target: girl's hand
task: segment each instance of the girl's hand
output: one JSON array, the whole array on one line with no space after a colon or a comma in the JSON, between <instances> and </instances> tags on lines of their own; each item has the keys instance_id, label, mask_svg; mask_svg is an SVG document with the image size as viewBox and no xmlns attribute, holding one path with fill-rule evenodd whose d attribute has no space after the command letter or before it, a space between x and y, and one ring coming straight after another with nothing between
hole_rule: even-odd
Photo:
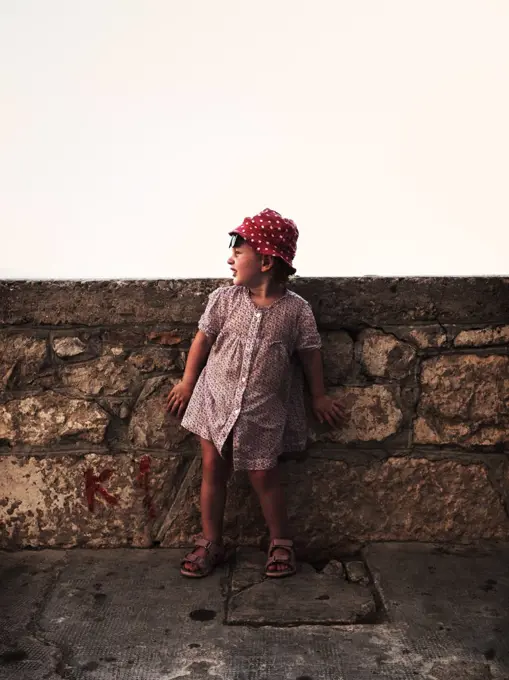
<instances>
[{"instance_id":1,"label":"girl's hand","mask_svg":"<svg viewBox=\"0 0 509 680\"><path fill-rule=\"evenodd\" d=\"M174 416L181 418L184 414L193 391L194 385L189 383L181 382L174 386L168 395L168 400L166 410L170 412Z\"/></svg>"},{"instance_id":2,"label":"girl's hand","mask_svg":"<svg viewBox=\"0 0 509 680\"><path fill-rule=\"evenodd\" d=\"M333 427L339 427L343 422L346 416L345 411L338 401L326 395L318 397L314 397L312 401L313 410L319 422L323 423L324 420Z\"/></svg>"}]
</instances>

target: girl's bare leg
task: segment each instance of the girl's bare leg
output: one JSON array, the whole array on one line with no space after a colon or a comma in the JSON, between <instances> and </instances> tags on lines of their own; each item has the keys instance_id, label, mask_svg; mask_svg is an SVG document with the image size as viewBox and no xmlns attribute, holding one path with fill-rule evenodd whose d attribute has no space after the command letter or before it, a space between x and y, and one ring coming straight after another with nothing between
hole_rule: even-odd
<instances>
[{"instance_id":1,"label":"girl's bare leg","mask_svg":"<svg viewBox=\"0 0 509 680\"><path fill-rule=\"evenodd\" d=\"M279 470L277 466L269 470L252 470L248 473L252 485L258 497L264 517L268 527L271 540L277 538L288 538L288 521L285 501L282 487L280 481ZM283 549L275 549L274 555L283 559L288 557L287 551ZM276 564L275 568L281 571L285 570L284 564Z\"/></svg>"},{"instance_id":2,"label":"girl's bare leg","mask_svg":"<svg viewBox=\"0 0 509 680\"><path fill-rule=\"evenodd\" d=\"M226 498L227 482L231 472L231 461L221 457L213 443L207 440L200 438L202 457L202 478L200 498L203 538L220 545L222 541L223 523ZM190 571L196 570L198 566L188 562L183 566ZM200 556L205 556L205 548L198 547L194 552Z\"/></svg>"}]
</instances>

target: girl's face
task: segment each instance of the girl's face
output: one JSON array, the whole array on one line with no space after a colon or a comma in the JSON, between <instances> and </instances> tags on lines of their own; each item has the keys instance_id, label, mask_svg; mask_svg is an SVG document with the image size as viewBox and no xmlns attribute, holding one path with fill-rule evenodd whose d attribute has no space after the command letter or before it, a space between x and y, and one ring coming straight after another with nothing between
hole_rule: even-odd
<instances>
[{"instance_id":1,"label":"girl's face","mask_svg":"<svg viewBox=\"0 0 509 680\"><path fill-rule=\"evenodd\" d=\"M233 274L233 281L234 285L242 285L248 287L253 287L260 284L262 277L262 273L266 267L263 266L260 258L254 249L245 242L235 246L231 250L231 254L227 262L231 269Z\"/></svg>"}]
</instances>

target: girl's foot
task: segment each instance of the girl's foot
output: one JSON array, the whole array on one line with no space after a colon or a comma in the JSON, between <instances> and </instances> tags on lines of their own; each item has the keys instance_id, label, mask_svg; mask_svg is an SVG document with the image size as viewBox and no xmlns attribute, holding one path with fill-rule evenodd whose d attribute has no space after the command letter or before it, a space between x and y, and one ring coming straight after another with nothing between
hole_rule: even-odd
<instances>
[{"instance_id":1,"label":"girl's foot","mask_svg":"<svg viewBox=\"0 0 509 680\"><path fill-rule=\"evenodd\" d=\"M272 539L269 546L268 557L265 568L265 575L269 577L283 577L295 574L296 570L295 556L293 548L293 541L286 539Z\"/></svg>"},{"instance_id":2,"label":"girl's foot","mask_svg":"<svg viewBox=\"0 0 509 680\"><path fill-rule=\"evenodd\" d=\"M211 574L218 565L224 562L225 558L225 547L206 539L196 539L194 550L183 558L181 562L181 569L180 571L182 575L191 578L200 578Z\"/></svg>"}]
</instances>

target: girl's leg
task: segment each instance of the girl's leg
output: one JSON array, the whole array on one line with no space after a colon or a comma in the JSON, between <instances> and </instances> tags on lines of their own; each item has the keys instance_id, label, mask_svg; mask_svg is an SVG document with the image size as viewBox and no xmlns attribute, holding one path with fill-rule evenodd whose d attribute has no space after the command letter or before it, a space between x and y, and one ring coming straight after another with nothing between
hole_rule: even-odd
<instances>
[{"instance_id":1,"label":"girl's leg","mask_svg":"<svg viewBox=\"0 0 509 680\"><path fill-rule=\"evenodd\" d=\"M258 497L265 520L268 526L271 540L278 538L280 539L288 538L288 521L284 496L280 481L279 468L275 467L268 470L251 470L248 472L251 483ZM275 556L284 559L288 558L288 551L279 548L274 551ZM277 564L273 567L280 572L286 570L285 564Z\"/></svg>"},{"instance_id":2,"label":"girl's leg","mask_svg":"<svg viewBox=\"0 0 509 680\"><path fill-rule=\"evenodd\" d=\"M206 539L220 545L222 544L222 538L224 511L225 507L227 482L231 472L231 461L221 457L212 442L200 438L202 458L202 477L200 498L202 525L203 534ZM186 562L184 566L186 570L193 571L199 568L192 563ZM198 546L194 552L201 557L207 553L204 548Z\"/></svg>"}]
</instances>

